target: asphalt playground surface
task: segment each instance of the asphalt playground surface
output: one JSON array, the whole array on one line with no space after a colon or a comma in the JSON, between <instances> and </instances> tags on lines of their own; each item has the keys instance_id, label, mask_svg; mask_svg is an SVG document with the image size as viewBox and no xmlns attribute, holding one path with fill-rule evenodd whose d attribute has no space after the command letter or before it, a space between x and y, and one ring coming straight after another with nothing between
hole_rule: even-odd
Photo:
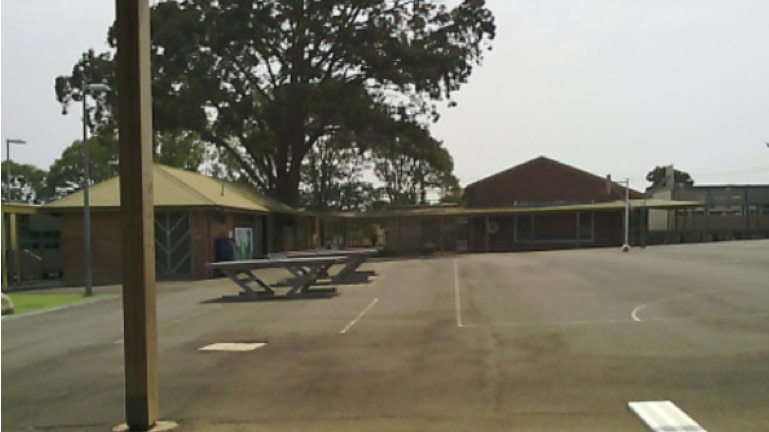
<instances>
[{"instance_id":1,"label":"asphalt playground surface","mask_svg":"<svg viewBox=\"0 0 769 432\"><path fill-rule=\"evenodd\" d=\"M238 292L236 286L225 279L158 285L158 306L161 418L179 422L181 431L591 431L645 431L649 430L628 408L628 402L670 400L710 432L766 431L769 424L769 241L738 242L650 247L624 254L615 249L479 255L371 263L379 276L369 285L340 286L341 295L328 299L245 302L221 302L220 297ZM101 301L47 313L2 319L2 431L106 431L123 421L122 318L120 300L113 287ZM203 352L198 349L216 342L267 342L262 348L246 352Z\"/></svg>"}]
</instances>

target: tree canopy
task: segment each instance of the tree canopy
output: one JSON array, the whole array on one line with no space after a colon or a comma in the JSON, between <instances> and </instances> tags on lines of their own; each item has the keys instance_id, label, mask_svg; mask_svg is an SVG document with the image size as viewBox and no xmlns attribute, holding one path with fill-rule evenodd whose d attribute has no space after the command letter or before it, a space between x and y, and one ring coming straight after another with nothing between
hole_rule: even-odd
<instances>
[{"instance_id":1,"label":"tree canopy","mask_svg":"<svg viewBox=\"0 0 769 432\"><path fill-rule=\"evenodd\" d=\"M389 203L402 205L407 204L427 204L427 194L433 191L438 192L447 191L457 186L459 182L453 174L453 159L450 154L441 143L432 137L423 129L411 127L397 132L397 136L394 140L377 146L373 148L374 170L376 177L384 184L381 189L382 197Z\"/></svg>"},{"instance_id":2,"label":"tree canopy","mask_svg":"<svg viewBox=\"0 0 769 432\"><path fill-rule=\"evenodd\" d=\"M338 134L322 139L311 149L303 164L300 186L300 201L303 207L315 210L337 209L342 210L364 210L373 197L373 185L363 177L371 164L367 152L351 145L348 141L350 137L342 134Z\"/></svg>"},{"instance_id":3,"label":"tree canopy","mask_svg":"<svg viewBox=\"0 0 769 432\"><path fill-rule=\"evenodd\" d=\"M21 202L31 204L40 202L46 200L45 185L46 172L33 165L16 163L12 160L7 160L2 162L2 198L3 202ZM11 177L10 184L7 176L9 164ZM8 192L10 186L10 200Z\"/></svg>"},{"instance_id":4,"label":"tree canopy","mask_svg":"<svg viewBox=\"0 0 769 432\"><path fill-rule=\"evenodd\" d=\"M657 166L646 175L646 180L650 183L649 190L665 187L669 187L672 185L666 185L666 179L667 167L663 166ZM694 181L689 173L675 169L674 170L674 182L676 186L694 186Z\"/></svg>"},{"instance_id":5,"label":"tree canopy","mask_svg":"<svg viewBox=\"0 0 769 432\"><path fill-rule=\"evenodd\" d=\"M267 193L291 205L300 202L301 169L317 144L328 142L335 133L344 132L363 136L371 129L396 128L395 124L424 125L438 118L436 103L454 104L450 98L467 80L496 33L493 15L482 0L464 0L452 8L436 0L244 0L183 0L161 2L152 6L153 122L157 131L189 131L229 154L247 180ZM116 89L114 51L97 54L90 50L78 61L70 75L55 79L56 98L64 105L80 100L79 84L84 77L89 82L104 82ZM116 93L111 91L89 115L94 127L113 127ZM108 42L115 47L114 27L109 30ZM359 147L369 151L370 145L356 141Z\"/></svg>"}]
</instances>

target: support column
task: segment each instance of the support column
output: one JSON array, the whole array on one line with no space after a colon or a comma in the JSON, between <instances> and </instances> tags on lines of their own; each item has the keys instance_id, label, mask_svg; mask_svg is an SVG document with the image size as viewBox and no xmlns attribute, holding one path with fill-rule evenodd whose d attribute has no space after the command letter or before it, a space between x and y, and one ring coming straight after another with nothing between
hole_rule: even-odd
<instances>
[{"instance_id":1,"label":"support column","mask_svg":"<svg viewBox=\"0 0 769 432\"><path fill-rule=\"evenodd\" d=\"M321 245L320 238L320 217L316 215L314 219L315 223L315 228L314 233L315 231L314 242L314 246L317 250Z\"/></svg>"},{"instance_id":2,"label":"support column","mask_svg":"<svg viewBox=\"0 0 769 432\"><path fill-rule=\"evenodd\" d=\"M299 249L303 248L303 239L300 238L300 225L302 221L301 217L299 215L295 215L294 217L293 242L293 246L295 250L299 250Z\"/></svg>"},{"instance_id":3,"label":"support column","mask_svg":"<svg viewBox=\"0 0 769 432\"><path fill-rule=\"evenodd\" d=\"M402 222L401 218L397 218L397 241L396 252L396 256L400 256L401 255L402 247Z\"/></svg>"},{"instance_id":4,"label":"support column","mask_svg":"<svg viewBox=\"0 0 769 432\"><path fill-rule=\"evenodd\" d=\"M8 263L7 258L9 247L9 240L10 233L8 232L10 228L6 226L5 219L6 214L3 210L2 215L2 234L1 238L2 242L2 266L0 269L2 272L2 291L4 292L8 289L9 285L8 270ZM10 219L10 213L9 216Z\"/></svg>"},{"instance_id":5,"label":"support column","mask_svg":"<svg viewBox=\"0 0 769 432\"><path fill-rule=\"evenodd\" d=\"M320 230L319 239L320 247L324 247L324 249L327 245L328 227L327 221L325 218L321 218L320 221Z\"/></svg>"},{"instance_id":6,"label":"support column","mask_svg":"<svg viewBox=\"0 0 769 432\"><path fill-rule=\"evenodd\" d=\"M146 431L156 426L159 414L157 366L157 346L153 188L153 147L150 53L150 14L148 0L116 0L118 117L119 141L121 217L122 223L123 309L126 424L129 430Z\"/></svg>"},{"instance_id":7,"label":"support column","mask_svg":"<svg viewBox=\"0 0 769 432\"><path fill-rule=\"evenodd\" d=\"M439 242L440 244L439 249L442 254L445 251L444 242L444 217L439 217Z\"/></svg>"},{"instance_id":8,"label":"support column","mask_svg":"<svg viewBox=\"0 0 769 432\"><path fill-rule=\"evenodd\" d=\"M575 240L575 245L578 250L580 247L580 240L581 236L580 227L580 216L581 212L577 211L576 213Z\"/></svg>"},{"instance_id":9,"label":"support column","mask_svg":"<svg viewBox=\"0 0 769 432\"><path fill-rule=\"evenodd\" d=\"M474 250L474 218L470 217L469 216L467 220L469 229L469 236L468 234L469 240L468 248L467 252L473 252Z\"/></svg>"},{"instance_id":10,"label":"support column","mask_svg":"<svg viewBox=\"0 0 769 432\"><path fill-rule=\"evenodd\" d=\"M15 276L18 281L22 281L22 275L20 263L21 263L20 249L19 244L17 218L18 214L12 211L9 216L10 238L10 246L13 256L13 276Z\"/></svg>"},{"instance_id":11,"label":"support column","mask_svg":"<svg viewBox=\"0 0 769 432\"><path fill-rule=\"evenodd\" d=\"M706 205L703 212L704 218L704 230L703 241L708 242L712 240L712 237L710 231L710 224L709 209L707 205Z\"/></svg>"},{"instance_id":12,"label":"support column","mask_svg":"<svg viewBox=\"0 0 769 432\"><path fill-rule=\"evenodd\" d=\"M489 228L489 217L487 214L484 218L484 230L485 248L485 252L489 252L490 247Z\"/></svg>"},{"instance_id":13,"label":"support column","mask_svg":"<svg viewBox=\"0 0 769 432\"><path fill-rule=\"evenodd\" d=\"M275 234L277 226L276 219L277 215L273 213L268 215L266 219L267 231L267 245L268 249L267 253L272 253L277 252L276 241L276 234Z\"/></svg>"},{"instance_id":14,"label":"support column","mask_svg":"<svg viewBox=\"0 0 769 432\"><path fill-rule=\"evenodd\" d=\"M679 210L675 209L673 210L674 216L674 223L675 243L680 243L681 237L681 235L679 231L678 215L678 211Z\"/></svg>"}]
</instances>

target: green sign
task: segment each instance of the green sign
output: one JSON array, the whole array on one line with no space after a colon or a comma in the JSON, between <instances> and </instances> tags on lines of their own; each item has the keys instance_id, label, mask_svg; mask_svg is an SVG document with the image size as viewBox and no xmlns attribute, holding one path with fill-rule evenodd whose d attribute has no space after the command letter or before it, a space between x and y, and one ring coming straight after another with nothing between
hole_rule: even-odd
<instances>
[{"instance_id":1,"label":"green sign","mask_svg":"<svg viewBox=\"0 0 769 432\"><path fill-rule=\"evenodd\" d=\"M253 259L253 243L252 228L234 228L234 237L236 249L236 260L246 260Z\"/></svg>"}]
</instances>

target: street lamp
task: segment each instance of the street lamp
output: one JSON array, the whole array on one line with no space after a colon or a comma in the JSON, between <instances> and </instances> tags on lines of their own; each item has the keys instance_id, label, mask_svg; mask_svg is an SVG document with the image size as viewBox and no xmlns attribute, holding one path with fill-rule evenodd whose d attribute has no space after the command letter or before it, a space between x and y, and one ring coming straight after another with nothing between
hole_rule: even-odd
<instances>
[{"instance_id":1,"label":"street lamp","mask_svg":"<svg viewBox=\"0 0 769 432\"><path fill-rule=\"evenodd\" d=\"M627 252L630 250L629 239L629 229L630 207L629 193L630 187L630 180L629 178L624 182L626 183L625 192L625 205L624 228L624 242L622 248L622 252Z\"/></svg>"},{"instance_id":2,"label":"street lamp","mask_svg":"<svg viewBox=\"0 0 769 432\"><path fill-rule=\"evenodd\" d=\"M88 92L107 92L112 89L106 84L100 83L87 83L83 78L81 92L82 92L83 148L83 226L84 258L85 272L84 276L85 296L89 296L93 295L92 286L91 243L91 226L89 193L90 179L90 164L88 138L88 127L87 96Z\"/></svg>"},{"instance_id":3,"label":"street lamp","mask_svg":"<svg viewBox=\"0 0 769 432\"><path fill-rule=\"evenodd\" d=\"M7 179L7 201L10 202L12 197L11 192L11 182L12 178L11 175L11 171L10 148L11 144L24 145L26 144L26 141L19 139L6 139L6 155L7 167L6 171Z\"/></svg>"}]
</instances>

